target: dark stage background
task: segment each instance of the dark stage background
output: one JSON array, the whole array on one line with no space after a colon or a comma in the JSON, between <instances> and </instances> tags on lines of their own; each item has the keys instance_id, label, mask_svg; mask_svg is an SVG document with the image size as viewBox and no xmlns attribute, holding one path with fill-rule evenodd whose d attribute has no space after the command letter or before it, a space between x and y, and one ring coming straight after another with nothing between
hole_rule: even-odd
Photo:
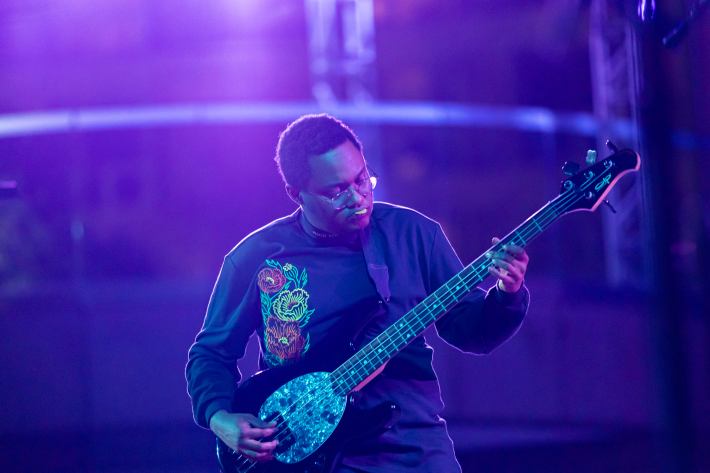
<instances>
[{"instance_id":1,"label":"dark stage background","mask_svg":"<svg viewBox=\"0 0 710 473\"><path fill-rule=\"evenodd\" d=\"M351 124L366 144L366 155L382 179L376 198L413 207L441 222L464 262L472 259L558 193L563 161L584 162L585 152L609 139L641 151L644 172L626 178L611 200L619 212L577 213L566 217L530 246L531 263L527 278L533 301L522 330L489 357L463 356L429 333L446 405L446 414L464 472L710 472L708 260L710 119L710 17L700 1L694 19L672 47L663 47L660 38L685 17L693 3L657 0L655 15L642 24L634 2L553 0L466 1L462 0L216 0L212 1L130 0L4 0L0 6L0 181L16 182L19 195L0 199L0 472L215 472L213 436L193 425L183 374L187 350L201 324L210 291L224 254L250 231L294 209L272 163L278 131L303 112L329 111ZM252 369L256 355L253 345L243 363Z\"/></svg>"}]
</instances>

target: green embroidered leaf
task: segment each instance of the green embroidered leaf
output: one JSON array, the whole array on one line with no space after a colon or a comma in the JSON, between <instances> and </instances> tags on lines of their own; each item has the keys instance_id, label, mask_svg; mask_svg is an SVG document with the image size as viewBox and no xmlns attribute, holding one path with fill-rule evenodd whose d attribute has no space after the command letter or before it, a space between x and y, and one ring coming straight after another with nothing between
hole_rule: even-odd
<instances>
[{"instance_id":1,"label":"green embroidered leaf","mask_svg":"<svg viewBox=\"0 0 710 473\"><path fill-rule=\"evenodd\" d=\"M265 293L260 291L261 310L264 321L267 319L270 314L272 302L269 296Z\"/></svg>"},{"instance_id":2,"label":"green embroidered leaf","mask_svg":"<svg viewBox=\"0 0 710 473\"><path fill-rule=\"evenodd\" d=\"M310 334L306 334L306 339L303 350L302 349L301 355L305 354L309 349L310 347Z\"/></svg>"},{"instance_id":3,"label":"green embroidered leaf","mask_svg":"<svg viewBox=\"0 0 710 473\"><path fill-rule=\"evenodd\" d=\"M268 351L264 359L268 365L272 367L277 366L283 364L284 360L283 360L277 356L276 356L269 352Z\"/></svg>"},{"instance_id":4,"label":"green embroidered leaf","mask_svg":"<svg viewBox=\"0 0 710 473\"><path fill-rule=\"evenodd\" d=\"M299 326L300 328L304 328L308 323L311 316L314 312L314 309L310 309L305 312L303 316L299 321Z\"/></svg>"},{"instance_id":5,"label":"green embroidered leaf","mask_svg":"<svg viewBox=\"0 0 710 473\"><path fill-rule=\"evenodd\" d=\"M269 352L268 343L268 335L266 331L266 329L263 334L263 345L264 349L263 350L263 355L264 359L268 364L268 360L269 356L272 356L270 350ZM269 365L271 365L270 362Z\"/></svg>"},{"instance_id":6,"label":"green embroidered leaf","mask_svg":"<svg viewBox=\"0 0 710 473\"><path fill-rule=\"evenodd\" d=\"M298 287L304 288L306 285L308 281L307 273L305 268L304 268L301 273L300 278L300 286Z\"/></svg>"},{"instance_id":7,"label":"green embroidered leaf","mask_svg":"<svg viewBox=\"0 0 710 473\"><path fill-rule=\"evenodd\" d=\"M270 259L266 259L266 261L265 261L267 265L274 268L279 268L280 270L281 266L280 263L274 260Z\"/></svg>"}]
</instances>

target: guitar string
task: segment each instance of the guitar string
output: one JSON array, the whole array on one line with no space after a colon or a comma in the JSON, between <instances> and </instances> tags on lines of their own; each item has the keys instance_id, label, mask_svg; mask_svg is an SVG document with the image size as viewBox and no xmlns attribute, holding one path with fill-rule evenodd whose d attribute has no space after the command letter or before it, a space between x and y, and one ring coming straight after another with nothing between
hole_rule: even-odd
<instances>
[{"instance_id":1,"label":"guitar string","mask_svg":"<svg viewBox=\"0 0 710 473\"><path fill-rule=\"evenodd\" d=\"M601 177L606 169L596 176L582 185L576 193L573 188L564 192L555 200L549 202L550 208L540 213L537 220L542 221L544 226L551 224L562 215L559 208L573 204L584 198L584 190ZM460 278L466 290L460 291L463 296L474 288L468 288L468 284L472 281L486 276L486 271L490 265L490 259L486 259L479 267L471 266L465 268L454 276L458 276L467 269L470 269L465 278ZM287 412L292 411L299 403L305 400L306 404L303 405L301 409L308 407L320 407L324 404L324 400L320 400L320 402L314 406L309 406L310 402L314 393L311 389L309 391L293 401L294 402L283 411ZM426 298L423 302L425 303L423 310L425 312L431 312L431 308L440 305L444 306L453 301L457 302L457 295L449 290L445 291L447 301L442 303L441 299L437 298L435 303L426 306ZM244 466L250 464L245 473L252 469L259 462L239 453L244 461L240 466ZM531 232L524 237L521 237L521 233L515 233L509 242L514 242L516 237L520 238L523 245L527 244L529 236L535 235L536 231L531 227ZM405 335L410 332L403 332L400 326L395 331L394 335L400 336L404 333ZM391 345L396 347L398 343L389 336L387 342L392 342ZM274 427L278 429L288 423L284 420ZM361 374L359 370L363 369L367 372L367 366L356 368L358 376ZM280 431L274 436L274 440L279 440L279 436L286 431ZM396 322L383 332L383 334L392 327L396 326ZM331 382L340 382L338 380L331 378ZM346 362L334 371L337 371L345 365ZM407 325L405 330L409 330L411 326ZM562 197L567 193L571 194L566 197ZM449 296L454 300L448 301ZM576 196L578 196L577 200L572 199ZM448 282L441 286L446 287ZM551 221L545 221L551 217ZM501 240L497 246L503 243ZM351 374L350 378L356 378ZM424 325L425 327L434 322ZM543 229L536 233L541 233ZM434 295L438 290L431 294ZM472 279L468 276L474 276ZM422 315L415 312L413 312L418 315Z\"/></svg>"},{"instance_id":2,"label":"guitar string","mask_svg":"<svg viewBox=\"0 0 710 473\"><path fill-rule=\"evenodd\" d=\"M466 276L459 278L465 289L461 291L462 295L468 293L472 288L468 286L470 282L481 278L484 271L484 274L490 265L490 259L486 259L479 267L473 266L469 267ZM553 222L561 215L557 207L562 207L568 203L565 198L561 198L556 202L546 211L539 215L539 220L545 225ZM447 295L443 302L441 298L436 297L427 307L425 299L425 304L421 312L415 314L419 316L424 315L431 315L432 307L436 308L438 304L445 306L451 302L457 300L457 295L449 290L445 291ZM410 333L411 325L407 325L403 331L401 325L394 330L394 333L387 335L387 345L396 347L399 343L391 338L393 336L400 336L404 334ZM313 398L313 391L309 389L309 392L293 402L285 411L290 411L297 406L299 402L303 402L305 397L306 404L302 408L308 407L308 400ZM531 226L530 230L532 230L529 235L526 232L514 234L510 241L514 243L516 237L522 239L521 243L525 244L529 236L535 235L535 231ZM258 463L256 461L241 454L244 461L240 467L243 467L249 464L248 471ZM361 369L367 370L366 366L356 368L356 375L360 375ZM351 368L345 371L350 373L351 383L352 385L352 378L355 378L355 373L354 375ZM274 438L278 441L284 431L280 431ZM331 381L337 384L344 376L341 376L340 379L331 379ZM324 403L322 401L311 407L318 407ZM276 428L283 427L284 421L277 425ZM551 217L553 218L549 223L544 221ZM381 347L386 341L381 341L379 346ZM430 324L424 324L421 320L417 320L425 326ZM442 286L446 287L448 282ZM390 328L396 326L391 324ZM579 201L583 196L581 194ZM386 330L383 334L388 332ZM459 272L455 277L460 274Z\"/></svg>"},{"instance_id":3,"label":"guitar string","mask_svg":"<svg viewBox=\"0 0 710 473\"><path fill-rule=\"evenodd\" d=\"M345 371L334 379L336 383L345 378L353 385L357 377L362 375L361 370L368 371L373 364L367 359L374 353L376 358L373 365L377 366L384 360L380 360L381 352L385 352L385 359L389 357L386 352L390 347L408 343L405 339L391 343L394 337L411 336L412 329L418 331L429 326L433 321L425 320L424 316L429 316L433 313L444 312L448 310L447 306L452 302L457 302L460 297L470 292L478 281L471 283L477 279L484 279L488 274L488 269L491 265L490 259L486 259L478 266L470 266L463 269L425 299L420 310L413 311L412 315L417 317L410 320L400 320L392 325L376 338L366 346L363 355L364 360L347 361L333 372ZM520 244L524 246L530 241L530 237L540 233L544 230L543 226L547 226L555 221L560 215L559 209L554 207L563 207L570 202L560 199L548 209L529 222L527 228L517 232L508 240L501 241L498 245L506 244L510 242L516 244L516 239L520 239ZM378 341L379 336L384 339ZM439 307L444 307L443 312ZM465 271L467 275L462 276Z\"/></svg>"},{"instance_id":4,"label":"guitar string","mask_svg":"<svg viewBox=\"0 0 710 473\"><path fill-rule=\"evenodd\" d=\"M352 385L362 378L362 370L366 376L371 370L370 356L376 351L375 367L379 365L384 343L391 342L393 337L401 338L388 346L406 346L412 336L435 321L437 317L432 320L424 320L425 316L448 311L452 307L446 307L452 302L456 304L460 298L470 292L479 281L472 284L470 276L482 280L488 275L491 260L487 258L476 267L475 261L455 275L423 301L422 310L413 310L411 320L400 320L389 327L365 347L363 355L356 360L352 357L332 372L345 371L340 375L336 374L335 383L347 377ZM549 203L550 207L520 224L527 227L510 233L511 237L508 241L506 237L488 251L497 251L493 249L509 242L515 243L517 238L524 247L534 237L564 214L572 205L585 197L588 188L598 182L611 166L604 168L599 174L590 178L577 189L571 188ZM385 339L373 344L383 334ZM391 357L385 348L385 359ZM466 271L466 276L460 276ZM564 196L569 192L570 196Z\"/></svg>"}]
</instances>

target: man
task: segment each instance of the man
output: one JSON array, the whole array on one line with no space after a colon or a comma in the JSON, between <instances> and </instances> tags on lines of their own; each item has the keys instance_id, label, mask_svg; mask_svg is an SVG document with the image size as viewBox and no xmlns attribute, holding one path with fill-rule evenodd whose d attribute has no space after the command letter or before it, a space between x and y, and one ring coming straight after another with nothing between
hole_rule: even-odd
<instances>
[{"instance_id":1,"label":"man","mask_svg":"<svg viewBox=\"0 0 710 473\"><path fill-rule=\"evenodd\" d=\"M362 341L373 338L463 268L438 223L412 210L373 200L374 180L363 156L361 143L349 127L329 115L306 115L291 123L280 135L276 159L289 196L299 207L293 214L277 220L247 236L226 257L211 297L204 324L189 352L186 374L196 423L212 430L226 445L258 461L269 461L279 441L270 439L276 428L245 412L232 412L231 399L240 373L234 368L252 332L259 332L262 368L295 364L304 359L325 358L341 349L336 333L351 329ZM359 403L364 409L389 400L401 406L401 418L389 429L347 445L335 472L460 472L444 420L438 416L443 408L438 382L431 365L432 351L421 335L389 361L359 392ZM488 353L518 330L530 300L523 281L529 257L522 248L512 246L494 255L490 272L499 279L490 291L474 290L435 324L443 339L465 352ZM380 309L374 317L357 310L368 301L378 300Z\"/></svg>"}]
</instances>

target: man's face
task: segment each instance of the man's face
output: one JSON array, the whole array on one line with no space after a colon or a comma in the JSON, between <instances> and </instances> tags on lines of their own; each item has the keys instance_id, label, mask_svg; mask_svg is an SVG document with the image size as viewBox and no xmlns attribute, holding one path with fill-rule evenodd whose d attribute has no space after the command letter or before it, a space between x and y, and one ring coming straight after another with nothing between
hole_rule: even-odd
<instances>
[{"instance_id":1,"label":"man's face","mask_svg":"<svg viewBox=\"0 0 710 473\"><path fill-rule=\"evenodd\" d=\"M365 227L369 224L373 202L372 191L358 191L358 187L362 188L365 181L369 182L369 175L363 155L352 142L346 140L343 144L321 155L310 158L310 178L306 188L299 192L304 213L309 222L317 228L330 233L337 234L349 233ZM332 198L339 195L337 202L333 203Z\"/></svg>"}]
</instances>

